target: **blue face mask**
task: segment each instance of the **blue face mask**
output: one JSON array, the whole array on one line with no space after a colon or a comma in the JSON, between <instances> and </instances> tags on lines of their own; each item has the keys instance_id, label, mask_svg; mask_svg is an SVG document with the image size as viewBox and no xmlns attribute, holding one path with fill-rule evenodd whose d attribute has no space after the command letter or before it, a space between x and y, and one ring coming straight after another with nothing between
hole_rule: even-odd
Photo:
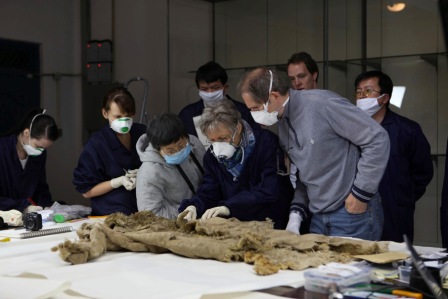
<instances>
[{"instance_id":1,"label":"blue face mask","mask_svg":"<svg viewBox=\"0 0 448 299\"><path fill-rule=\"evenodd\" d=\"M167 164L174 165L178 165L182 163L186 160L189 155L191 151L191 147L189 143L187 143L187 145L181 150L172 155L168 155L162 154Z\"/></svg>"}]
</instances>

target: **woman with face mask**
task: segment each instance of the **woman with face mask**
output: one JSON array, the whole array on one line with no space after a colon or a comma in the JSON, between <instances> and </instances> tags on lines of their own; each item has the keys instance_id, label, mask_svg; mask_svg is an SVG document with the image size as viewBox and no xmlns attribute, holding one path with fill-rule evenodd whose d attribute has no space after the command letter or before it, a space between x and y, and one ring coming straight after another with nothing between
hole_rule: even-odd
<instances>
[{"instance_id":1,"label":"woman with face mask","mask_svg":"<svg viewBox=\"0 0 448 299\"><path fill-rule=\"evenodd\" d=\"M273 133L265 129L253 130L247 122L243 120L233 104L226 100L220 102L205 108L201 117L201 130L207 137L211 145L204 157L204 166L205 170L203 182L199 187L198 191L192 198L183 200L178 212L187 211L186 215L178 216L190 220L200 218L204 220L214 217L234 217L242 221L249 221L253 220L264 221L267 217L274 221L274 228L285 228L288 219L289 209L293 193L292 186L287 176L278 174L283 167L284 158L279 148L278 137Z\"/></svg>"},{"instance_id":2,"label":"woman with face mask","mask_svg":"<svg viewBox=\"0 0 448 299\"><path fill-rule=\"evenodd\" d=\"M137 171L141 164L136 149L136 144L139 137L145 133L146 126L132 122L135 114L135 100L126 88L118 87L109 91L103 99L102 114L107 123L100 131L94 133L85 145L79 159L78 164L74 171L73 183L78 191L86 198L91 199L92 215L107 215L117 212L121 212L128 215L137 211L135 188Z\"/></svg>"},{"instance_id":3,"label":"woman with face mask","mask_svg":"<svg viewBox=\"0 0 448 299\"><path fill-rule=\"evenodd\" d=\"M137 180L137 202L139 211L148 210L159 216L171 219L176 219L179 205L182 199L193 196L202 180L203 172L202 160L205 152L205 148L197 137L188 134L180 118L172 113L165 113L149 121L146 134L141 136L137 144L137 151L140 157L142 164L138 171Z\"/></svg>"},{"instance_id":4,"label":"woman with face mask","mask_svg":"<svg viewBox=\"0 0 448 299\"><path fill-rule=\"evenodd\" d=\"M45 168L46 160L46 151L58 137L58 131L57 126L54 120L51 116L45 114L45 110L38 109L30 112L15 132L9 136L0 138L0 210L5 211L14 209L24 213L42 210L43 207L48 207L52 205L52 199L46 179L46 172Z\"/></svg>"}]
</instances>

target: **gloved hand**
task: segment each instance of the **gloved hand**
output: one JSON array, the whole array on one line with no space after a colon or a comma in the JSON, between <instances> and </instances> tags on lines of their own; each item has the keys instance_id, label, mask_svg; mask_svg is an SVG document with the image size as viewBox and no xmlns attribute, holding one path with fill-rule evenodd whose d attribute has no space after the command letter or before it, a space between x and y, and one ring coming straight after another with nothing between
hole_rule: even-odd
<instances>
[{"instance_id":1,"label":"gloved hand","mask_svg":"<svg viewBox=\"0 0 448 299\"><path fill-rule=\"evenodd\" d=\"M112 188L117 188L123 186L128 190L133 190L135 187L136 183L136 179L134 178L129 178L124 175L113 179L110 181Z\"/></svg>"},{"instance_id":2,"label":"gloved hand","mask_svg":"<svg viewBox=\"0 0 448 299\"><path fill-rule=\"evenodd\" d=\"M203 215L202 214L201 220L205 220L211 218L219 216L229 216L230 214L230 212L228 208L224 206L218 206L218 207L207 209Z\"/></svg>"},{"instance_id":3,"label":"gloved hand","mask_svg":"<svg viewBox=\"0 0 448 299\"><path fill-rule=\"evenodd\" d=\"M11 226L19 226L23 225L22 218L22 214L20 211L13 209L12 210L4 211L0 211L0 217L2 217L5 223L6 223Z\"/></svg>"},{"instance_id":4,"label":"gloved hand","mask_svg":"<svg viewBox=\"0 0 448 299\"><path fill-rule=\"evenodd\" d=\"M44 209L40 206L28 205L30 206L28 206L24 209L23 214L34 212L41 211Z\"/></svg>"},{"instance_id":5,"label":"gloved hand","mask_svg":"<svg viewBox=\"0 0 448 299\"><path fill-rule=\"evenodd\" d=\"M287 225L286 230L294 233L298 235L300 235L300 228L302 220L301 214L297 212L291 212L289 216L289 220Z\"/></svg>"},{"instance_id":6,"label":"gloved hand","mask_svg":"<svg viewBox=\"0 0 448 299\"><path fill-rule=\"evenodd\" d=\"M139 169L135 169L133 170L128 170L127 169L126 174L125 176L129 178L136 178L138 170Z\"/></svg>"},{"instance_id":7,"label":"gloved hand","mask_svg":"<svg viewBox=\"0 0 448 299\"><path fill-rule=\"evenodd\" d=\"M190 205L180 214L178 216L178 221L179 219L180 221L179 217L182 217L183 215L183 219L188 220L186 221L196 220L197 216L196 206ZM184 213L185 211L189 211L188 212L184 217Z\"/></svg>"},{"instance_id":8,"label":"gloved hand","mask_svg":"<svg viewBox=\"0 0 448 299\"><path fill-rule=\"evenodd\" d=\"M129 182L127 182L124 184L122 185L129 191L130 191L136 188L136 179L135 177L133 178L128 178L129 180Z\"/></svg>"}]
</instances>

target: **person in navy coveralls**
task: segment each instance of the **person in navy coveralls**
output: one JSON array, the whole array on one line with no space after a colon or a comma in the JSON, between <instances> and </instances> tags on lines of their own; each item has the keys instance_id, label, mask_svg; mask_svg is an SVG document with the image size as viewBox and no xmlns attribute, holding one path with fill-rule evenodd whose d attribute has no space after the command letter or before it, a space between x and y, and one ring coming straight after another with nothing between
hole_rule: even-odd
<instances>
[{"instance_id":1,"label":"person in navy coveralls","mask_svg":"<svg viewBox=\"0 0 448 299\"><path fill-rule=\"evenodd\" d=\"M393 84L389 76L379 71L369 71L359 75L355 80L357 106L364 111L380 124L388 133L390 141L390 154L387 166L379 186L379 192L381 196L384 213L384 225L381 239L398 242L404 242L403 235L407 236L412 242L414 235L414 214L416 202L422 197L433 176L433 167L431 156L430 146L419 124L390 110L389 103L392 94Z\"/></svg>"},{"instance_id":2,"label":"person in navy coveralls","mask_svg":"<svg viewBox=\"0 0 448 299\"><path fill-rule=\"evenodd\" d=\"M183 218L193 220L199 217L206 219L214 217L234 217L242 221L263 221L269 218L274 222L274 228L284 229L287 223L289 210L293 194L293 188L288 176L280 175L279 170L284 168L284 157L278 155L281 151L277 135L268 130L263 129L253 130L248 123L241 118L240 114L231 101L223 100L204 109L200 125L201 129L210 141L211 145L205 154L203 163L205 171L203 181L195 195L182 201L179 208L179 213L187 209L188 213Z\"/></svg>"},{"instance_id":3,"label":"person in navy coveralls","mask_svg":"<svg viewBox=\"0 0 448 299\"><path fill-rule=\"evenodd\" d=\"M14 209L24 213L33 212L41 210L52 205L52 199L46 177L46 160L47 150L58 138L58 129L54 119L50 116L45 114L45 110L39 109L35 109L28 114L15 132L8 136L0 138L0 210L5 211Z\"/></svg>"},{"instance_id":4,"label":"person in navy coveralls","mask_svg":"<svg viewBox=\"0 0 448 299\"><path fill-rule=\"evenodd\" d=\"M137 212L137 208L135 188L137 171L141 164L136 148L138 138L145 133L146 128L143 124L133 123L136 108L134 99L127 89L119 87L109 91L104 98L102 108L102 116L109 122L99 131L94 133L85 145L73 174L73 183L78 191L86 198L91 199L92 215L107 215L117 212L121 212L127 215Z\"/></svg>"}]
</instances>

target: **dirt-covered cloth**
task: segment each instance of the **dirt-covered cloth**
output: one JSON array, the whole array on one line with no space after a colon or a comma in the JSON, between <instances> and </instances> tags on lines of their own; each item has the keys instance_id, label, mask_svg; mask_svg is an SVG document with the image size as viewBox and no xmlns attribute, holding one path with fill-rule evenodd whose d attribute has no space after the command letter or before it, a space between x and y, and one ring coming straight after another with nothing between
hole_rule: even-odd
<instances>
[{"instance_id":1,"label":"dirt-covered cloth","mask_svg":"<svg viewBox=\"0 0 448 299\"><path fill-rule=\"evenodd\" d=\"M271 221L262 222L258 221L242 222L234 218L226 219L218 217L203 221L176 221L156 216L149 211L141 211L129 216L119 213L113 214L106 218L104 223L84 224L77 231L80 240L72 241L68 240L52 248L52 251L58 251L62 260L75 264L85 263L102 255L109 251L124 251L161 253L170 252L186 257L212 259L224 262L236 261L254 264L254 269L258 275L267 275L275 273L282 269L301 270L330 262L339 262L343 263L351 261L353 255L382 253L387 251L388 243L341 238L312 234L298 236L285 230L275 230Z\"/></svg>"}]
</instances>

